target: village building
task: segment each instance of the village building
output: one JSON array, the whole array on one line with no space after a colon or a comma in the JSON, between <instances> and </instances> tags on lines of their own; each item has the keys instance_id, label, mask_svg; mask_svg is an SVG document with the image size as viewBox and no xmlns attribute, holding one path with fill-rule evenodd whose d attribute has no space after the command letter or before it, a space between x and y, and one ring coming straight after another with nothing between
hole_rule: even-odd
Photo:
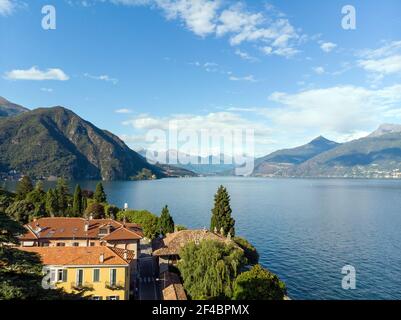
<instances>
[{"instance_id":1,"label":"village building","mask_svg":"<svg viewBox=\"0 0 401 320\"><path fill-rule=\"evenodd\" d=\"M131 276L130 267L134 257L131 251L106 246L90 247L37 247L20 247L19 249L23 251L38 254L43 264L48 269L48 284L57 288L61 288L70 293L80 293L85 297L89 297L94 300L128 300L130 296L130 292Z\"/></svg>"}]
</instances>

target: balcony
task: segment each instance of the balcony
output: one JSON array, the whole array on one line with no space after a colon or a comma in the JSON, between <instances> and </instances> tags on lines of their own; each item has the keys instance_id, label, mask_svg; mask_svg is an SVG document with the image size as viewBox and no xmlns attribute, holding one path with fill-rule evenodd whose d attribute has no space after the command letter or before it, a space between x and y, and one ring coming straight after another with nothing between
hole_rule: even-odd
<instances>
[{"instance_id":1,"label":"balcony","mask_svg":"<svg viewBox=\"0 0 401 320\"><path fill-rule=\"evenodd\" d=\"M125 283L123 282L116 282L114 283L107 281L105 283L105 288L111 290L125 290Z\"/></svg>"},{"instance_id":2,"label":"balcony","mask_svg":"<svg viewBox=\"0 0 401 320\"><path fill-rule=\"evenodd\" d=\"M92 291L93 289L93 284L88 282L82 283L73 282L70 284L70 288L73 290L81 292L86 291Z\"/></svg>"}]
</instances>

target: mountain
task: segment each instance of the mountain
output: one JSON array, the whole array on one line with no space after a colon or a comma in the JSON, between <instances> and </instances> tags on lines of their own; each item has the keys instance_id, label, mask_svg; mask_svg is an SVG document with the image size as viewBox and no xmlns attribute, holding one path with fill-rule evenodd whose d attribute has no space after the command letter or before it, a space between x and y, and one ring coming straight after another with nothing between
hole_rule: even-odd
<instances>
[{"instance_id":1,"label":"mountain","mask_svg":"<svg viewBox=\"0 0 401 320\"><path fill-rule=\"evenodd\" d=\"M264 157L255 160L255 166L253 174L255 176L285 176L287 171L295 166L299 165L312 158L322 153L337 147L340 145L321 136L306 144L296 148L280 150L272 153Z\"/></svg>"},{"instance_id":2,"label":"mountain","mask_svg":"<svg viewBox=\"0 0 401 320\"><path fill-rule=\"evenodd\" d=\"M311 177L353 177L376 178L401 178L401 132L393 127L388 131L388 125L384 125L367 137L345 143L318 155L299 165L293 168L286 173L290 176Z\"/></svg>"},{"instance_id":3,"label":"mountain","mask_svg":"<svg viewBox=\"0 0 401 320\"><path fill-rule=\"evenodd\" d=\"M0 118L18 115L18 114L29 111L30 110L24 107L13 103L0 96Z\"/></svg>"},{"instance_id":4,"label":"mountain","mask_svg":"<svg viewBox=\"0 0 401 320\"><path fill-rule=\"evenodd\" d=\"M235 166L233 158L228 157L228 162L232 163L224 163L225 156L222 154L219 156L214 156L212 155L204 157L191 155L174 150L166 150L168 151L156 152L150 152L150 157L146 159L151 163L156 163L159 159L163 159L162 163L164 164L168 163L170 167L174 167L193 172L199 175L215 175L220 174L225 171L233 169ZM142 149L137 152L146 158L148 155L148 150ZM189 163L180 163L180 159L190 159Z\"/></svg>"},{"instance_id":5,"label":"mountain","mask_svg":"<svg viewBox=\"0 0 401 320\"><path fill-rule=\"evenodd\" d=\"M75 179L96 179L111 180L144 179L167 176L163 169L148 163L144 158L132 150L121 140L116 136L109 132L98 128L89 122L84 120L71 111L62 107L54 107L52 108L41 108L14 116L0 119L0 172L8 172L12 170L38 178L47 178L53 176Z\"/></svg>"},{"instance_id":6,"label":"mountain","mask_svg":"<svg viewBox=\"0 0 401 320\"><path fill-rule=\"evenodd\" d=\"M382 124L379 128L370 134L369 137L378 137L386 134L393 133L397 133L401 132L401 125L395 124Z\"/></svg>"}]
</instances>

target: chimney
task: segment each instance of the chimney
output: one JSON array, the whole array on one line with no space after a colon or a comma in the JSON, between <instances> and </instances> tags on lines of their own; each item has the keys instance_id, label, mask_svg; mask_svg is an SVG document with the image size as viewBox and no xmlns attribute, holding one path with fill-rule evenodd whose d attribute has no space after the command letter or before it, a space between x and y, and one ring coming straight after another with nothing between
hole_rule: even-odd
<instances>
[{"instance_id":1,"label":"chimney","mask_svg":"<svg viewBox=\"0 0 401 320\"><path fill-rule=\"evenodd\" d=\"M87 220L86 219L84 228L85 232L88 232L89 226L89 221Z\"/></svg>"},{"instance_id":2,"label":"chimney","mask_svg":"<svg viewBox=\"0 0 401 320\"><path fill-rule=\"evenodd\" d=\"M128 258L128 254L127 250L124 250L124 255L123 256L124 260L127 260Z\"/></svg>"},{"instance_id":3,"label":"chimney","mask_svg":"<svg viewBox=\"0 0 401 320\"><path fill-rule=\"evenodd\" d=\"M99 262L102 263L104 263L104 253L101 253L99 258Z\"/></svg>"},{"instance_id":4,"label":"chimney","mask_svg":"<svg viewBox=\"0 0 401 320\"><path fill-rule=\"evenodd\" d=\"M93 220L93 214L91 213L89 217L89 220Z\"/></svg>"}]
</instances>

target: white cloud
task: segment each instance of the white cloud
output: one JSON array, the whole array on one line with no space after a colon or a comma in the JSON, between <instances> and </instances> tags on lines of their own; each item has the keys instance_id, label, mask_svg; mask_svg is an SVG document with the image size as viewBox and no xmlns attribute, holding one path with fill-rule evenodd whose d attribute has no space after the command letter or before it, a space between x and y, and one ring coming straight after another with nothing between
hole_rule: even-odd
<instances>
[{"instance_id":1,"label":"white cloud","mask_svg":"<svg viewBox=\"0 0 401 320\"><path fill-rule=\"evenodd\" d=\"M391 42L385 42L382 47L380 47L376 49L365 49L359 52L357 56L368 59L374 59L386 57L399 53L401 49L401 41L393 41Z\"/></svg>"},{"instance_id":2,"label":"white cloud","mask_svg":"<svg viewBox=\"0 0 401 320\"><path fill-rule=\"evenodd\" d=\"M270 111L267 115L276 125L283 128L303 130L309 130L323 134L330 134L337 137L347 135L351 135L358 131L366 131L381 122L385 122L390 117L394 116L393 110L399 110L401 105L401 85L396 85L377 90L372 90L361 87L349 86L339 86L322 89L311 89L292 94L275 92L268 98L272 101L278 103L279 108Z\"/></svg>"},{"instance_id":3,"label":"white cloud","mask_svg":"<svg viewBox=\"0 0 401 320\"><path fill-rule=\"evenodd\" d=\"M396 55L388 57L382 59L378 59L374 60L375 59L365 60L361 60L358 62L360 66L369 72L379 73L384 75L400 73L401 71L401 55Z\"/></svg>"},{"instance_id":4,"label":"white cloud","mask_svg":"<svg viewBox=\"0 0 401 320\"><path fill-rule=\"evenodd\" d=\"M236 49L235 54L241 58L245 60L252 61L257 61L257 59L246 52L239 49Z\"/></svg>"},{"instance_id":5,"label":"white cloud","mask_svg":"<svg viewBox=\"0 0 401 320\"><path fill-rule=\"evenodd\" d=\"M106 75L102 75L96 76L86 73L85 72L84 76L91 79L96 80L104 81L113 83L115 86L118 82L118 79L114 78L109 77L111 76Z\"/></svg>"},{"instance_id":6,"label":"white cloud","mask_svg":"<svg viewBox=\"0 0 401 320\"><path fill-rule=\"evenodd\" d=\"M226 132L233 132L238 130L251 129L255 130L255 143L263 148L271 143L271 131L267 125L261 122L249 120L236 113L223 111L225 112L221 112L209 113L204 115L188 114L178 114L167 117L159 117L146 114L139 115L133 118L123 122L124 125L129 126L135 131L135 134L127 134L123 136L124 140L140 146L145 146L150 142L146 140L146 133L154 129L162 130L166 132L169 130L171 125L179 132L187 131L199 135L203 132L218 134ZM186 149L180 149L181 152L194 153L193 150L198 150L200 145L188 145ZM218 151L213 145L205 152L208 154ZM169 148L164 148L166 141L161 141L161 147L157 150L165 150Z\"/></svg>"},{"instance_id":7,"label":"white cloud","mask_svg":"<svg viewBox=\"0 0 401 320\"><path fill-rule=\"evenodd\" d=\"M229 79L231 81L244 81L253 82L257 82L257 81L253 75L247 75L249 76L240 77L234 76L230 76Z\"/></svg>"},{"instance_id":8,"label":"white cloud","mask_svg":"<svg viewBox=\"0 0 401 320\"><path fill-rule=\"evenodd\" d=\"M6 16L12 14L15 5L14 4L11 0L0 0L0 15Z\"/></svg>"},{"instance_id":9,"label":"white cloud","mask_svg":"<svg viewBox=\"0 0 401 320\"><path fill-rule=\"evenodd\" d=\"M337 44L330 42L322 42L320 46L320 47L324 52L328 53L335 49L337 46Z\"/></svg>"},{"instance_id":10,"label":"white cloud","mask_svg":"<svg viewBox=\"0 0 401 320\"><path fill-rule=\"evenodd\" d=\"M267 46L272 47L274 54L289 58L300 51L295 48L303 41L304 36L299 33L291 24L284 14L270 5L265 5L263 11L256 12L252 12L248 10L244 2L230 2L222 0L113 0L100 0L103 2L109 1L110 3L129 6L148 5L152 8L162 10L168 20L180 20L186 28L199 36L204 37L211 35L219 37L228 36L231 46L237 46L245 42L251 42L256 43L259 49Z\"/></svg>"},{"instance_id":11,"label":"white cloud","mask_svg":"<svg viewBox=\"0 0 401 320\"><path fill-rule=\"evenodd\" d=\"M214 33L216 28L215 21L217 15L217 11L220 6L220 1L200 0L156 0L156 5L165 12L167 19L179 19L183 20L187 28L199 36L205 36L211 33Z\"/></svg>"},{"instance_id":12,"label":"white cloud","mask_svg":"<svg viewBox=\"0 0 401 320\"><path fill-rule=\"evenodd\" d=\"M325 71L324 67L320 67L322 66L313 68L313 70L316 74L321 75L325 73Z\"/></svg>"},{"instance_id":13,"label":"white cloud","mask_svg":"<svg viewBox=\"0 0 401 320\"><path fill-rule=\"evenodd\" d=\"M54 91L53 90L52 88L41 88L40 90L44 92L50 93Z\"/></svg>"},{"instance_id":14,"label":"white cloud","mask_svg":"<svg viewBox=\"0 0 401 320\"><path fill-rule=\"evenodd\" d=\"M9 80L32 80L36 81L51 80L65 81L69 79L68 75L65 74L63 70L56 68L51 68L43 71L34 66L29 69L13 70L5 73L5 78Z\"/></svg>"},{"instance_id":15,"label":"white cloud","mask_svg":"<svg viewBox=\"0 0 401 320\"><path fill-rule=\"evenodd\" d=\"M119 109L115 110L115 113L124 114L128 114L132 113L132 110L131 109L123 108L121 109Z\"/></svg>"}]
</instances>

